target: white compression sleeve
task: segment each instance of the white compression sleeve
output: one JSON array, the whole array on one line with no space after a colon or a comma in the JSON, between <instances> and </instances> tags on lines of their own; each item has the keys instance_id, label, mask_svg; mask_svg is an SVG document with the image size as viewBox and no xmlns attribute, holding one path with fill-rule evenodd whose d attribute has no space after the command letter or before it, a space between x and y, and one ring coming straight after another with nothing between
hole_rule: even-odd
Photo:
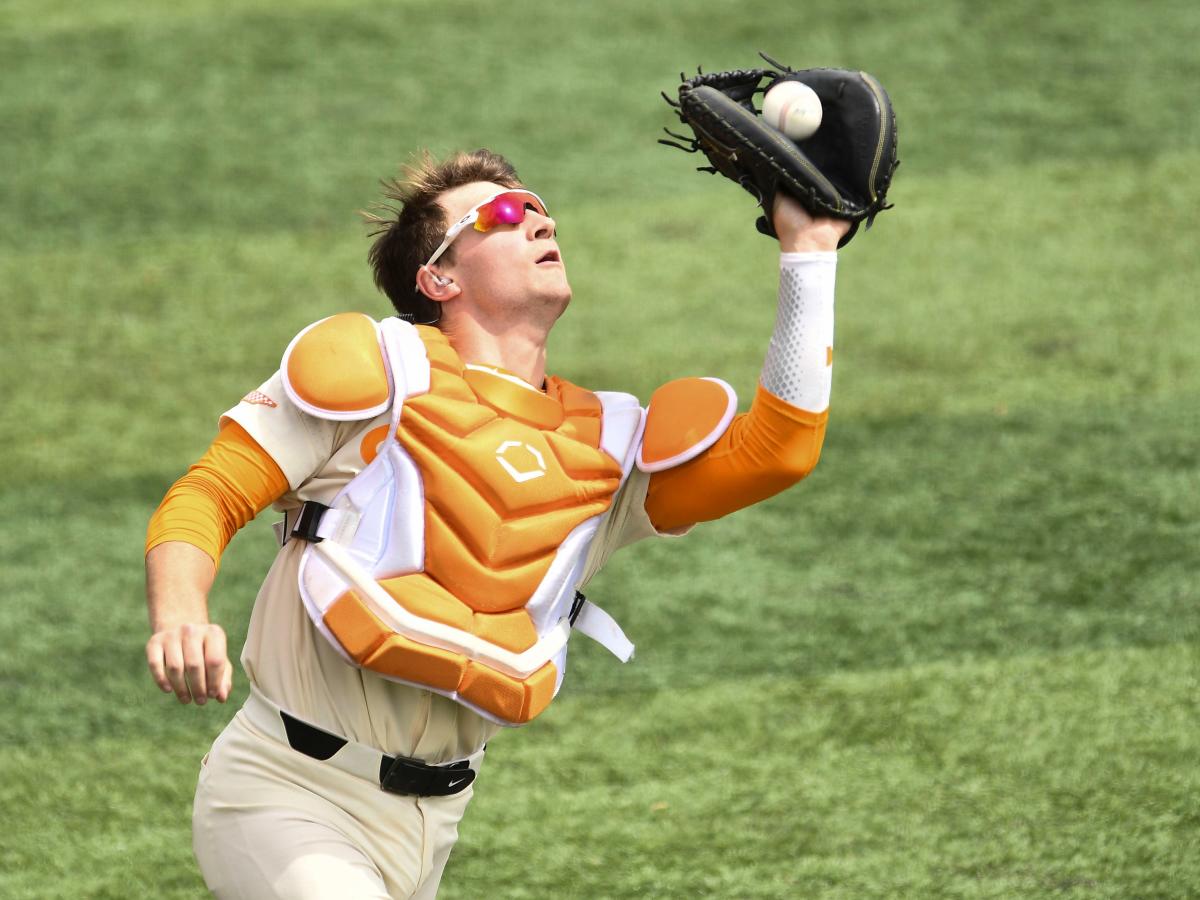
<instances>
[{"instance_id":1,"label":"white compression sleeve","mask_svg":"<svg viewBox=\"0 0 1200 900\"><path fill-rule=\"evenodd\" d=\"M781 253L780 268L779 304L775 325L760 378L763 387L789 404L811 412L821 412L828 408L831 388L834 317L834 293L837 253L830 252Z\"/></svg>"}]
</instances>

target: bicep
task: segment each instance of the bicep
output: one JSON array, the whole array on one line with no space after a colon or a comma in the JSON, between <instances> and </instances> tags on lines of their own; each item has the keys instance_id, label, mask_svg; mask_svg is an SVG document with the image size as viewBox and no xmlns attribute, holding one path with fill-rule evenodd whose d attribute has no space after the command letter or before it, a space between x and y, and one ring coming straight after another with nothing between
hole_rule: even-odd
<instances>
[{"instance_id":1,"label":"bicep","mask_svg":"<svg viewBox=\"0 0 1200 900\"><path fill-rule=\"evenodd\" d=\"M788 404L759 387L750 411L736 417L715 444L687 463L651 475L645 505L652 524L660 531L672 531L697 522L713 520L777 494L806 476L817 463L824 436L827 412L813 413Z\"/></svg>"},{"instance_id":2,"label":"bicep","mask_svg":"<svg viewBox=\"0 0 1200 900\"><path fill-rule=\"evenodd\" d=\"M228 420L204 455L169 490L151 520L147 536L146 551L169 541L183 541L201 549L217 562L234 533L288 490L288 479L272 457L236 422Z\"/></svg>"}]
</instances>

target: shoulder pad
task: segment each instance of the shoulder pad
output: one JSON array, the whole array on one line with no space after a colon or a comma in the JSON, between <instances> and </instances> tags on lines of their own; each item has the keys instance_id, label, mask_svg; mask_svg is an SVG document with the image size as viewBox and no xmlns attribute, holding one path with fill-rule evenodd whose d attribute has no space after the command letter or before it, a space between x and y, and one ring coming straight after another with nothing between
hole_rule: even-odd
<instances>
[{"instance_id":1,"label":"shoulder pad","mask_svg":"<svg viewBox=\"0 0 1200 900\"><path fill-rule=\"evenodd\" d=\"M372 318L360 313L343 313L319 321L307 327L294 338L284 353L280 369L284 386L289 397L301 410L320 418L336 420L358 420L372 418L390 407L393 389L381 346L380 327Z\"/></svg>"},{"instance_id":2,"label":"shoulder pad","mask_svg":"<svg viewBox=\"0 0 1200 900\"><path fill-rule=\"evenodd\" d=\"M644 433L638 452L637 465L640 470L651 473L675 467L692 459L713 445L727 429L736 412L737 398L734 389L722 379L691 377L672 381L658 388L651 396Z\"/></svg>"}]
</instances>

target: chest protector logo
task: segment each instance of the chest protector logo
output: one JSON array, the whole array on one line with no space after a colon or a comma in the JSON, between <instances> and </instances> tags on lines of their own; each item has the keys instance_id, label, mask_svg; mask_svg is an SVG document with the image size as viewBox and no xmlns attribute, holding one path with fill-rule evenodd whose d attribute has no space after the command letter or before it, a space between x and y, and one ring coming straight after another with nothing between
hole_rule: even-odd
<instances>
[{"instance_id":1,"label":"chest protector logo","mask_svg":"<svg viewBox=\"0 0 1200 900\"><path fill-rule=\"evenodd\" d=\"M591 545L635 459L645 417L635 398L625 394L595 394L552 378L546 395L468 370L439 331L389 319L377 326L392 398L390 424L373 460L336 495L319 531L324 539L305 548L299 571L300 592L308 615L322 635L352 664L450 697L498 724L515 725L529 721L547 707L561 685L572 622L625 660L633 649L614 622L595 607L572 608ZM339 409L326 417L345 419L352 416ZM306 402L307 411L320 415L322 410Z\"/></svg>"}]
</instances>

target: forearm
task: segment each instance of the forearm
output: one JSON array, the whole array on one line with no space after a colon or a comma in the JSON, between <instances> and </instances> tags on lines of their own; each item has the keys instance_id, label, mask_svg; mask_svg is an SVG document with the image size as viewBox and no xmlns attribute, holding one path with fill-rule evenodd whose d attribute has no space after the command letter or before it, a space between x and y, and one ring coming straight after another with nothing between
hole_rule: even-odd
<instances>
[{"instance_id":1,"label":"forearm","mask_svg":"<svg viewBox=\"0 0 1200 900\"><path fill-rule=\"evenodd\" d=\"M212 559L206 552L191 544L180 541L169 541L155 545L146 555L146 593L151 632L155 633L186 624L204 624L208 622L207 598L215 577L216 567Z\"/></svg>"},{"instance_id":2,"label":"forearm","mask_svg":"<svg viewBox=\"0 0 1200 900\"><path fill-rule=\"evenodd\" d=\"M831 387L833 346L835 281L837 257L835 252L786 252L781 255L778 307L775 323L760 377L762 387L791 406L814 414L828 409Z\"/></svg>"},{"instance_id":3,"label":"forearm","mask_svg":"<svg viewBox=\"0 0 1200 900\"><path fill-rule=\"evenodd\" d=\"M223 702L228 698L232 684L232 666L227 656L225 633L219 626L208 622L207 597L215 576L215 564L207 553L188 543L172 541L155 545L146 556L148 609L152 635L145 646L146 657L152 678L163 692L174 692L181 703L195 702L202 705L210 698Z\"/></svg>"},{"instance_id":4,"label":"forearm","mask_svg":"<svg viewBox=\"0 0 1200 900\"><path fill-rule=\"evenodd\" d=\"M224 630L209 622L207 601L222 550L236 531L287 490L288 482L270 456L237 423L226 426L202 458L172 487L153 517L147 532L146 587L151 636L145 648L151 676L164 692L174 692L181 702L203 704L209 697L225 702L232 687L232 667L227 655Z\"/></svg>"}]
</instances>

